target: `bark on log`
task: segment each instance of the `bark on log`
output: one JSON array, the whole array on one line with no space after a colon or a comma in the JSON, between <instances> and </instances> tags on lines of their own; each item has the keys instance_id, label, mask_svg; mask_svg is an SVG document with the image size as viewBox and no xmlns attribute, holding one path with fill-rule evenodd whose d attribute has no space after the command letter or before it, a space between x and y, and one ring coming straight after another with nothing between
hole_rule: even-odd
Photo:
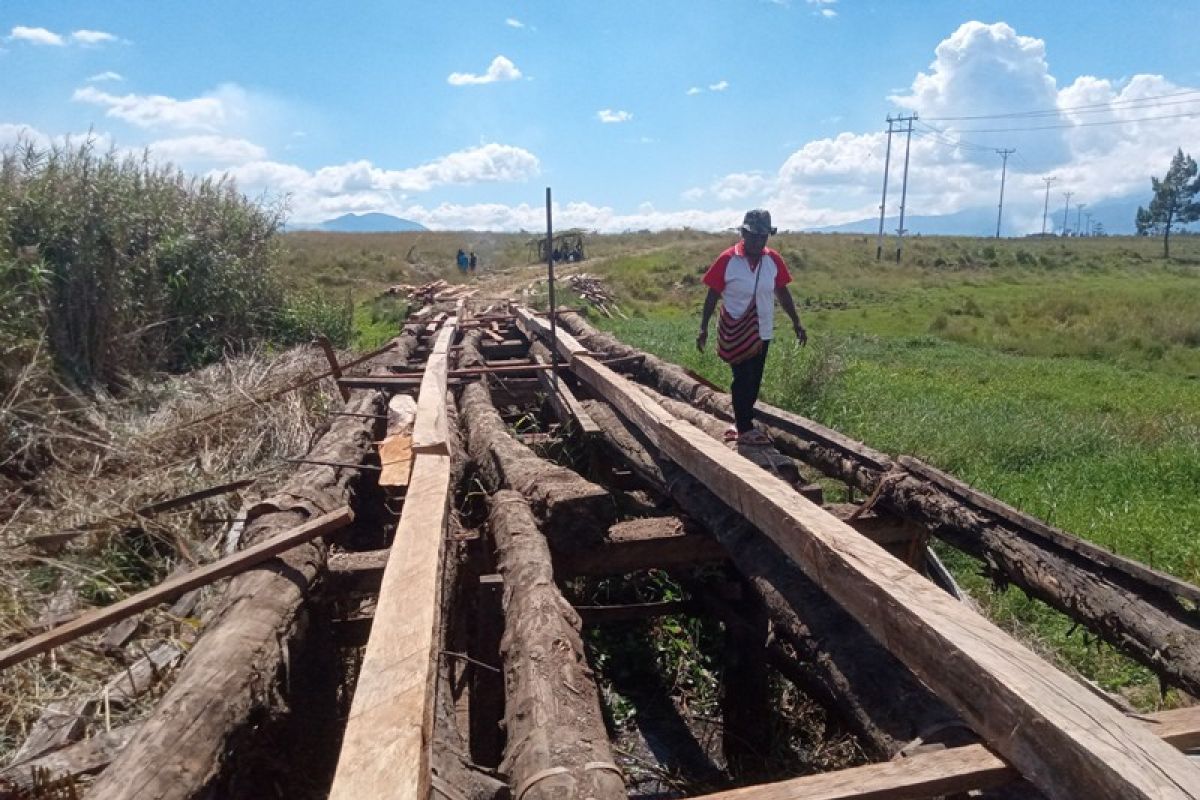
<instances>
[{"instance_id":1,"label":"bark on log","mask_svg":"<svg viewBox=\"0 0 1200 800\"><path fill-rule=\"evenodd\" d=\"M1163 598L1161 592L1131 589L1126 576L1115 576L1112 570L1072 551L1050 546L1044 540L971 507L928 482L902 470L884 471L866 447L863 453L824 442L810 441L768 426L777 448L864 492L871 493L884 481L877 504L928 529L931 533L985 563L996 582L1012 584L1072 618L1128 656L1153 670L1165 682L1200 697L1200 632L1194 614ZM647 354L634 376L665 394L725 419L730 417L729 397L689 377L682 369ZM618 358L641 353L608 335L597 332L576 314L563 314L563 325L591 350Z\"/></svg>"},{"instance_id":2,"label":"bark on log","mask_svg":"<svg viewBox=\"0 0 1200 800\"><path fill-rule=\"evenodd\" d=\"M958 716L933 694L858 623L802 573L773 543L686 472L668 461L654 457L651 446L606 404L596 401L583 401L585 407L604 432L602 441L639 476L669 496L715 536L766 607L777 640L789 646L797 657L795 669L786 677L803 682L801 688L846 722L872 757L885 760L911 740L931 730L958 722Z\"/></svg>"},{"instance_id":3,"label":"bark on log","mask_svg":"<svg viewBox=\"0 0 1200 800\"><path fill-rule=\"evenodd\" d=\"M513 491L501 491L492 496L489 524L496 543L499 569L504 578L505 630L501 645L505 665L507 746L500 770L508 774L514 796L524 800L589 798L623 800L626 796L625 782L615 763L602 716L598 693L583 651L579 617L555 586L548 546L523 495Z\"/></svg>"},{"instance_id":4,"label":"bark on log","mask_svg":"<svg viewBox=\"0 0 1200 800\"><path fill-rule=\"evenodd\" d=\"M515 440L492 404L487 388L479 381L464 387L460 400L459 415L466 422L468 449L489 492L504 487L515 489L528 498L535 512L555 538L555 544L564 550L585 547L599 540L612 520L615 504L607 491L571 470L545 461L528 448Z\"/></svg>"},{"instance_id":5,"label":"bark on log","mask_svg":"<svg viewBox=\"0 0 1200 800\"><path fill-rule=\"evenodd\" d=\"M266 719L285 713L289 702L287 673L292 640L308 625L305 603L309 588L325 566L326 547L320 540L295 548L265 564L231 579L221 612L192 650L174 684L119 757L97 780L88 796L110 800L126 799L184 800L199 795L219 778L242 735L250 735ZM308 519L347 503L361 474L359 470L312 466L299 470L277 495L249 510L254 519L247 527L242 545L252 545L300 525ZM309 458L339 463L359 463L371 445L374 419L338 416L310 453ZM382 394L357 391L345 410L362 414L381 414L384 408Z\"/></svg>"}]
</instances>

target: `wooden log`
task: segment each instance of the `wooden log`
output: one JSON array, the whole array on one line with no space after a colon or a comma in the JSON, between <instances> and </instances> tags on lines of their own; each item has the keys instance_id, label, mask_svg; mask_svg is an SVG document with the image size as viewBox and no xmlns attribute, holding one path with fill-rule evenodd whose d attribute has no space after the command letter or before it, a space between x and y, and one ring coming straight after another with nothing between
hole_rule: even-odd
<instances>
[{"instance_id":1,"label":"wooden log","mask_svg":"<svg viewBox=\"0 0 1200 800\"><path fill-rule=\"evenodd\" d=\"M583 651L579 618L555 586L549 550L524 496L514 491L498 491L492 498L489 525L495 539L499 567L505 579L504 605L506 625L501 647L505 667L507 743L501 769L509 778L514 797L526 800L565 800L590 798L624 800L627 794L621 772L615 764L601 712L597 688Z\"/></svg>"},{"instance_id":2,"label":"wooden log","mask_svg":"<svg viewBox=\"0 0 1200 800\"><path fill-rule=\"evenodd\" d=\"M978 615L947 598L922 577L774 478L725 448L688 423L674 420L658 427L664 455L684 467L771 538L796 563L953 707L1028 779L1051 798L1073 797L1081 793L1135 798L1200 797L1200 769L1144 732L1131 727L1110 707ZM594 390L609 386L626 394L642 394L636 386L614 373L592 383ZM585 356L575 356L572 366L593 360Z\"/></svg>"},{"instance_id":3,"label":"wooden log","mask_svg":"<svg viewBox=\"0 0 1200 800\"><path fill-rule=\"evenodd\" d=\"M287 533L167 581L105 607L88 612L67 623L0 652L0 669L6 668L163 602L174 599L191 590L208 585L222 578L239 574L288 550L346 526L353 520L353 513L346 507L328 513L302 525Z\"/></svg>"},{"instance_id":4,"label":"wooden log","mask_svg":"<svg viewBox=\"0 0 1200 800\"><path fill-rule=\"evenodd\" d=\"M569 469L543 460L527 447L515 440L492 404L488 390L483 384L473 384L464 388L459 403L460 418L466 423L468 448L485 485L491 492L503 488L513 488L525 495L555 540L556 547L563 550L584 548L598 541L611 521L614 513L614 503L608 492Z\"/></svg>"},{"instance_id":5,"label":"wooden log","mask_svg":"<svg viewBox=\"0 0 1200 800\"><path fill-rule=\"evenodd\" d=\"M603 431L603 442L640 477L661 492L670 496L717 540L765 606L778 639L794 652L795 658L777 668L846 724L869 755L881 760L891 757L911 740L930 730L947 727L959 717L937 698L862 627L811 580L772 543L686 471L656 456L634 428L600 401L582 401Z\"/></svg>"},{"instance_id":6,"label":"wooden log","mask_svg":"<svg viewBox=\"0 0 1200 800\"><path fill-rule=\"evenodd\" d=\"M968 745L909 757L881 764L873 764L769 784L746 787L704 795L694 800L830 800L924 800L947 795L997 787L1019 779L1018 772L982 745ZM1200 734L1199 718L1194 708L1189 710L1190 729L1178 738L1160 737L1181 749L1186 749L1182 743ZM1145 719L1151 732L1155 731L1164 714L1154 714Z\"/></svg>"},{"instance_id":7,"label":"wooden log","mask_svg":"<svg viewBox=\"0 0 1200 800\"><path fill-rule=\"evenodd\" d=\"M928 530L932 534L984 562L997 580L1008 582L1062 612L1128 656L1154 671L1164 681L1200 697L1200 632L1191 613L1175 602L1163 602L1163 588L1143 581L1127 571L1115 578L1112 568L1083 553L1047 544L1046 538L976 507L904 470L892 471L892 459L812 422L775 408L769 411L776 423L783 419L787 428L772 427L770 431L777 448L870 495L879 487L877 505ZM636 376L663 393L720 416L731 417L728 395L711 390L675 366L649 355ZM594 331L579 316L563 315L564 324L594 350L612 357L640 352Z\"/></svg>"},{"instance_id":8,"label":"wooden log","mask_svg":"<svg viewBox=\"0 0 1200 800\"><path fill-rule=\"evenodd\" d=\"M944 472L909 456L902 456L896 461L903 467L934 484L954 497L1041 537L1064 549L1081 554L1098 563L1135 579L1141 584L1157 587L1167 595L1183 598L1195 603L1200 603L1200 588L1181 580L1051 526L971 487Z\"/></svg>"},{"instance_id":9,"label":"wooden log","mask_svg":"<svg viewBox=\"0 0 1200 800\"><path fill-rule=\"evenodd\" d=\"M93 796L123 800L182 800L195 797L218 783L236 753L239 736L285 714L290 699L287 664L296 658L299 632L305 628L307 591L325 566L325 547L317 538L232 579L224 594L224 607L192 649L169 690L122 753L96 781ZM347 502L360 476L357 470L312 466L298 470L276 496L251 508L243 540L250 547ZM375 419L336 416L309 454L319 459L341 462L359 462L370 447ZM383 396L357 391L345 410L377 416L383 409Z\"/></svg>"},{"instance_id":10,"label":"wooden log","mask_svg":"<svg viewBox=\"0 0 1200 800\"><path fill-rule=\"evenodd\" d=\"M9 787L20 792L30 793L35 788L35 775L41 775L40 782L66 781L99 772L110 764L133 737L141 723L134 723L92 736L30 760L20 761L0 771L0 798L10 797L5 790ZM18 794L11 797L22 797Z\"/></svg>"}]
</instances>

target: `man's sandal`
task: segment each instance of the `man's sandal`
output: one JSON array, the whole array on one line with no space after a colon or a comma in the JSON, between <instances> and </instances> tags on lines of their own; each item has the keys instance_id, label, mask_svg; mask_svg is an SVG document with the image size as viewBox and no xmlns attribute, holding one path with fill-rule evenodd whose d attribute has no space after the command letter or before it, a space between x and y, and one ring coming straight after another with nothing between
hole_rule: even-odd
<instances>
[{"instance_id":1,"label":"man's sandal","mask_svg":"<svg viewBox=\"0 0 1200 800\"><path fill-rule=\"evenodd\" d=\"M723 432L723 441L728 443L733 442L737 442L739 439L739 434L736 428L732 426Z\"/></svg>"}]
</instances>

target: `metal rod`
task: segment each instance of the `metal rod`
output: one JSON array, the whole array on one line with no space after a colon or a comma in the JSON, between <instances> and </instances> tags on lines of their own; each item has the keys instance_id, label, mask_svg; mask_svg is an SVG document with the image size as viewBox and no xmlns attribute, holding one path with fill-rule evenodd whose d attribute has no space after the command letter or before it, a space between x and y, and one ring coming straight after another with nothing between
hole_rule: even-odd
<instances>
[{"instance_id":1,"label":"metal rod","mask_svg":"<svg viewBox=\"0 0 1200 800\"><path fill-rule=\"evenodd\" d=\"M282 460L288 463L307 464L343 468L358 469L370 471L381 471L381 467L370 465L356 464L318 460L286 458Z\"/></svg>"}]
</instances>

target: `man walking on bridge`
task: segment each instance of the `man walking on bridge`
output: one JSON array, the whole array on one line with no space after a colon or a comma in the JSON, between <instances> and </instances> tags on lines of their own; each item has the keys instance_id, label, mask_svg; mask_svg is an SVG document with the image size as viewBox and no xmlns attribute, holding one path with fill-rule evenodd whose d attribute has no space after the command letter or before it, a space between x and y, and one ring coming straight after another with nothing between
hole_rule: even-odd
<instances>
[{"instance_id":1,"label":"man walking on bridge","mask_svg":"<svg viewBox=\"0 0 1200 800\"><path fill-rule=\"evenodd\" d=\"M768 210L756 209L746 213L740 231L742 238L737 244L721 253L704 275L703 282L709 289L703 306L701 323L696 345L702 352L707 342L709 322L720 298L722 306L718 326L718 355L732 366L733 378L731 390L736 425L726 433L726 440L746 445L766 445L770 442L764 434L753 427L753 410L759 394L769 344L773 334L774 305L776 298L790 319L797 339L801 345L807 344L807 334L799 319L788 285L792 281L787 267L779 253L766 247L768 237L776 233Z\"/></svg>"}]
</instances>

